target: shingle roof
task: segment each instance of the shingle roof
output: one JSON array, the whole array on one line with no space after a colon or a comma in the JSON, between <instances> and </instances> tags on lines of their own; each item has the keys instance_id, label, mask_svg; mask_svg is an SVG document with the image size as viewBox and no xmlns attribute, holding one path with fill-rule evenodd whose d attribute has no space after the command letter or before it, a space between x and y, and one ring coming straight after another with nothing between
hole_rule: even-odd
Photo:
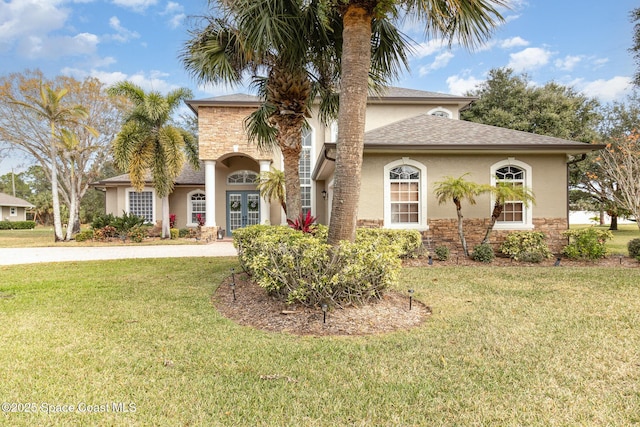
<instances>
[{"instance_id":1,"label":"shingle roof","mask_svg":"<svg viewBox=\"0 0 640 427\"><path fill-rule=\"evenodd\" d=\"M4 193L0 193L0 206L21 207L32 208L35 206L30 203L20 198L15 197Z\"/></svg>"},{"instance_id":2,"label":"shingle roof","mask_svg":"<svg viewBox=\"0 0 640 427\"><path fill-rule=\"evenodd\" d=\"M542 149L547 148L555 150L582 150L589 151L602 148L602 146L589 144L552 137L471 122L434 116L426 114L422 114L417 116L374 129L365 133L364 141L366 148L376 147L393 149L400 148L464 149L469 148L492 149Z\"/></svg>"},{"instance_id":3,"label":"shingle roof","mask_svg":"<svg viewBox=\"0 0 640 427\"><path fill-rule=\"evenodd\" d=\"M200 169L196 171L189 163L186 163L180 175L174 181L176 185L204 185L205 181L205 174L203 164L200 165ZM92 185L121 184L126 184L131 182L130 179L129 174L123 174L114 177L108 178L92 183ZM152 178L148 174L146 181L150 183Z\"/></svg>"},{"instance_id":4,"label":"shingle roof","mask_svg":"<svg viewBox=\"0 0 640 427\"><path fill-rule=\"evenodd\" d=\"M386 87L380 94L370 94L369 98L369 102L400 102L441 101L457 103L464 106L477 98L474 97L459 96L435 92L396 87ZM196 113L199 106L212 106L216 105L233 106L239 106L256 105L261 101L257 96L241 93L233 94L194 100L188 100L184 102Z\"/></svg>"}]
</instances>

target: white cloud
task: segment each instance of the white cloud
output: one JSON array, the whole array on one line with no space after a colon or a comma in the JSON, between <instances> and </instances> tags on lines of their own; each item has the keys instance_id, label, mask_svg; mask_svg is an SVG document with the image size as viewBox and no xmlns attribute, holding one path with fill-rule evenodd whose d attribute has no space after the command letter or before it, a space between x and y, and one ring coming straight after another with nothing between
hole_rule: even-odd
<instances>
[{"instance_id":1,"label":"white cloud","mask_svg":"<svg viewBox=\"0 0 640 427\"><path fill-rule=\"evenodd\" d=\"M548 63L552 54L550 51L540 48L528 48L516 53L510 54L510 60L507 66L508 68L512 68L515 72L521 72L542 67Z\"/></svg>"},{"instance_id":2,"label":"white cloud","mask_svg":"<svg viewBox=\"0 0 640 427\"><path fill-rule=\"evenodd\" d=\"M500 43L500 47L504 49L508 49L516 47L524 47L529 45L529 42L522 38L518 36L503 40Z\"/></svg>"},{"instance_id":3,"label":"white cloud","mask_svg":"<svg viewBox=\"0 0 640 427\"><path fill-rule=\"evenodd\" d=\"M48 59L92 54L96 51L99 40L98 36L88 33L81 33L74 36L46 37L33 36L23 39L18 46L18 51L24 56L33 59L45 58Z\"/></svg>"},{"instance_id":4,"label":"white cloud","mask_svg":"<svg viewBox=\"0 0 640 427\"><path fill-rule=\"evenodd\" d=\"M415 59L420 59L438 52L442 50L445 46L442 40L438 39L434 39L427 42L423 42L419 44L411 46L412 52L412 57Z\"/></svg>"},{"instance_id":5,"label":"white cloud","mask_svg":"<svg viewBox=\"0 0 640 427\"><path fill-rule=\"evenodd\" d=\"M164 94L172 90L179 88L179 86L168 82L166 78L169 74L154 70L148 73L142 71L129 75L120 71L109 72L93 69L89 71L68 67L60 71L64 74L72 76L78 79L83 79L87 77L93 77L98 79L107 85L111 85L121 81L130 81L141 87L146 91L157 91Z\"/></svg>"},{"instance_id":6,"label":"white cloud","mask_svg":"<svg viewBox=\"0 0 640 427\"><path fill-rule=\"evenodd\" d=\"M131 9L137 12L142 12L151 6L157 4L157 0L113 0L113 4L123 7Z\"/></svg>"},{"instance_id":7,"label":"white cloud","mask_svg":"<svg viewBox=\"0 0 640 427\"><path fill-rule=\"evenodd\" d=\"M175 2L169 1L163 13L164 14L170 14L183 12L184 8L181 4Z\"/></svg>"},{"instance_id":8,"label":"white cloud","mask_svg":"<svg viewBox=\"0 0 640 427\"><path fill-rule=\"evenodd\" d=\"M472 76L466 77L462 77L458 75L448 77L446 81L449 89L449 93L456 95L463 95L470 91L475 89L480 84L484 82L484 80L478 79Z\"/></svg>"},{"instance_id":9,"label":"white cloud","mask_svg":"<svg viewBox=\"0 0 640 427\"><path fill-rule=\"evenodd\" d=\"M169 20L169 26L173 29L180 27L180 26L185 19L186 15L182 13L174 16Z\"/></svg>"},{"instance_id":10,"label":"white cloud","mask_svg":"<svg viewBox=\"0 0 640 427\"><path fill-rule=\"evenodd\" d=\"M593 81L586 81L583 79L574 80L571 85L589 97L594 97L599 99L604 102L608 102L621 99L632 89L631 78L622 76L616 76L608 80L601 79Z\"/></svg>"},{"instance_id":11,"label":"white cloud","mask_svg":"<svg viewBox=\"0 0 640 427\"><path fill-rule=\"evenodd\" d=\"M449 51L445 51L436 56L436 57L432 63L428 65L419 68L419 74L421 77L427 75L431 71L439 69L447 66L449 62L455 55Z\"/></svg>"},{"instance_id":12,"label":"white cloud","mask_svg":"<svg viewBox=\"0 0 640 427\"><path fill-rule=\"evenodd\" d=\"M568 55L562 59L557 59L554 63L556 67L564 71L572 71L576 65L582 61L583 57L579 56Z\"/></svg>"},{"instance_id":13,"label":"white cloud","mask_svg":"<svg viewBox=\"0 0 640 427\"><path fill-rule=\"evenodd\" d=\"M41 38L51 31L59 29L64 26L69 14L69 10L58 5L59 1L55 0L42 1L36 0L10 0L8 3L0 2L0 50L9 50L17 43L27 41L31 37Z\"/></svg>"},{"instance_id":14,"label":"white cloud","mask_svg":"<svg viewBox=\"0 0 640 427\"><path fill-rule=\"evenodd\" d=\"M138 38L140 37L139 33L127 29L122 26L118 17L114 16L109 19L109 26L116 31L116 34L110 36L110 38L119 42L124 43L132 39Z\"/></svg>"}]
</instances>

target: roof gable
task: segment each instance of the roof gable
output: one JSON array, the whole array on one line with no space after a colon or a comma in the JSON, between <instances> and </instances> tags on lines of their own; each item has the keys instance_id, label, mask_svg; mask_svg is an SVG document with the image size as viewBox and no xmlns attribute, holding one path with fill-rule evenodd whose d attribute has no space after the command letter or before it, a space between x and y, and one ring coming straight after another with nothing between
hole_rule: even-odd
<instances>
[{"instance_id":1,"label":"roof gable","mask_svg":"<svg viewBox=\"0 0 640 427\"><path fill-rule=\"evenodd\" d=\"M205 173L201 161L199 170L194 170L190 163L185 163L185 164L179 176L174 181L174 185L204 185L205 181ZM126 184L130 184L131 180L128 173L126 174L122 174L114 177L108 178L93 183L90 185ZM149 173L144 181L150 184L152 183L151 175Z\"/></svg>"},{"instance_id":2,"label":"roof gable","mask_svg":"<svg viewBox=\"0 0 640 427\"><path fill-rule=\"evenodd\" d=\"M0 206L19 207L31 208L36 207L28 202L20 198L15 197L4 193L0 193Z\"/></svg>"},{"instance_id":3,"label":"roof gable","mask_svg":"<svg viewBox=\"0 0 640 427\"><path fill-rule=\"evenodd\" d=\"M453 149L475 148L494 149L513 149L524 148L529 149L580 150L589 151L602 148L602 146L509 129L466 121L421 114L416 116L374 129L365 133L364 141L366 147L385 147L392 148L400 146L407 148L414 147L425 147Z\"/></svg>"}]
</instances>

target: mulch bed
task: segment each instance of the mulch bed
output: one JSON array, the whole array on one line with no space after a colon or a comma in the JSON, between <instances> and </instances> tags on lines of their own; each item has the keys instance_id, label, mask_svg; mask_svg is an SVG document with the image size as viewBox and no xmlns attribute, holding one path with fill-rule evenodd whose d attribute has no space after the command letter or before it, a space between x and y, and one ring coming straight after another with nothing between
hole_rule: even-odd
<instances>
[{"instance_id":1,"label":"mulch bed","mask_svg":"<svg viewBox=\"0 0 640 427\"><path fill-rule=\"evenodd\" d=\"M410 329L421 325L431 315L431 308L414 299L409 310L409 297L395 292L387 292L381 300L364 306L350 306L343 308L330 308L326 315L318 307L306 307L299 304L288 305L270 296L246 275L247 274L235 274L235 287L231 287L232 277L226 278L213 295L212 302L222 315L240 324L272 332L283 332L298 335L322 336L331 335L354 336L377 334ZM432 260L432 264L424 257L404 261L405 267L424 267L435 268L451 266L463 266L471 268L475 266L504 267L551 267L556 268L579 267L607 267L640 268L640 261L627 257L614 256L595 261L580 261L561 258L559 266L555 266L556 258L537 263L527 263L515 262L508 258L498 257L489 265L463 257L454 257L446 261ZM235 288L235 300L232 292Z\"/></svg>"}]
</instances>

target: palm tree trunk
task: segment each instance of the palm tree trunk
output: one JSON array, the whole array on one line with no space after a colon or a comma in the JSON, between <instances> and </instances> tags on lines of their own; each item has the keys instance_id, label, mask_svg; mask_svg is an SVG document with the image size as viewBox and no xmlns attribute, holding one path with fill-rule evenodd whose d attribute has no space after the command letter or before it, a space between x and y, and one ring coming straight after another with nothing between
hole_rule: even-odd
<instances>
[{"instance_id":1,"label":"palm tree trunk","mask_svg":"<svg viewBox=\"0 0 640 427\"><path fill-rule=\"evenodd\" d=\"M298 141L297 145L290 145L282 148L284 168L286 195L285 193L286 200L284 206L287 219L295 220L301 214L302 209L299 170L299 166L301 149L299 141L301 133L297 132L297 138L294 134Z\"/></svg>"},{"instance_id":2,"label":"palm tree trunk","mask_svg":"<svg viewBox=\"0 0 640 427\"><path fill-rule=\"evenodd\" d=\"M50 124L51 131L50 150L51 164L50 168L51 172L52 200L54 227L54 242L62 241L64 239L63 235L61 218L60 207L60 203L58 190L57 163L57 152L55 136L55 126L52 121Z\"/></svg>"},{"instance_id":3,"label":"palm tree trunk","mask_svg":"<svg viewBox=\"0 0 640 427\"><path fill-rule=\"evenodd\" d=\"M358 5L349 5L343 15L343 33L342 78L340 84L338 127L338 140L336 150L336 161L333 198L328 239L328 243L335 246L342 240L354 241L355 237L361 182L361 177L367 97L368 93L368 78L371 60L371 27L372 17L371 12Z\"/></svg>"},{"instance_id":4,"label":"palm tree trunk","mask_svg":"<svg viewBox=\"0 0 640 427\"><path fill-rule=\"evenodd\" d=\"M492 231L498 218L499 218L503 210L504 206L500 204L496 203L493 210L489 225L488 224L487 230L483 239L481 243L485 244L489 243L489 238Z\"/></svg>"},{"instance_id":5,"label":"palm tree trunk","mask_svg":"<svg viewBox=\"0 0 640 427\"><path fill-rule=\"evenodd\" d=\"M162 232L161 237L164 239L170 237L170 216L169 195L167 195L162 198Z\"/></svg>"},{"instance_id":6,"label":"palm tree trunk","mask_svg":"<svg viewBox=\"0 0 640 427\"><path fill-rule=\"evenodd\" d=\"M463 229L463 216L461 212L461 208L457 207L456 212L457 210L458 228L458 232L461 242L463 248L463 252L465 256L469 256L468 246L466 240Z\"/></svg>"}]
</instances>

